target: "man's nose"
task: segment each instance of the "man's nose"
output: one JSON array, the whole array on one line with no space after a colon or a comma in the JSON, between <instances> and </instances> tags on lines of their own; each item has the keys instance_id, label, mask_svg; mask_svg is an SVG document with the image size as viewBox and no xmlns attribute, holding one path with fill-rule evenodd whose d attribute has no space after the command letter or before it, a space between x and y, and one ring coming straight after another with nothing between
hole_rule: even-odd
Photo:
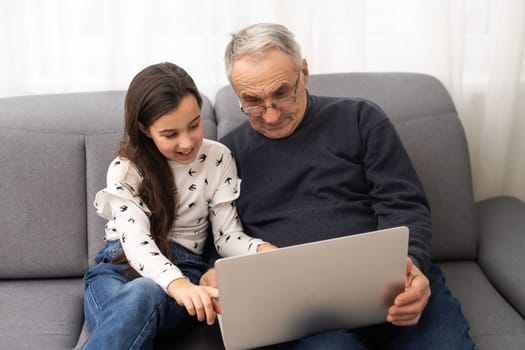
<instances>
[{"instance_id":1,"label":"man's nose","mask_svg":"<svg viewBox=\"0 0 525 350\"><path fill-rule=\"evenodd\" d=\"M280 118L281 112L272 105L272 106L266 108L266 109L262 116L265 122L269 124L276 123L278 122Z\"/></svg>"}]
</instances>

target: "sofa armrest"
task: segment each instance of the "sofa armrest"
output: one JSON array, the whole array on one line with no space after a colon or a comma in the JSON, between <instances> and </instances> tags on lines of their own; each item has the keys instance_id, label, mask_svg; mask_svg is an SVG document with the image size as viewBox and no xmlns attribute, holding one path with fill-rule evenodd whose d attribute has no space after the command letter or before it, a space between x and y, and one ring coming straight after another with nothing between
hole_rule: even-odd
<instances>
[{"instance_id":1,"label":"sofa armrest","mask_svg":"<svg viewBox=\"0 0 525 350\"><path fill-rule=\"evenodd\" d=\"M498 290L524 317L525 315L525 211L525 203L514 197L501 196L485 200L476 204L478 230L479 234L479 246L478 259L481 267L489 279Z\"/></svg>"}]
</instances>

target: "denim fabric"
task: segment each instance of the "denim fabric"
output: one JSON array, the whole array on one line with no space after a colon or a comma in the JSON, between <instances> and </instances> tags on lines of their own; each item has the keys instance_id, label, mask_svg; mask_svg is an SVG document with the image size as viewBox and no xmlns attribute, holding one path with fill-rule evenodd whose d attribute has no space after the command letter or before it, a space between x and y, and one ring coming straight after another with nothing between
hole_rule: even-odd
<instances>
[{"instance_id":1,"label":"denim fabric","mask_svg":"<svg viewBox=\"0 0 525 350\"><path fill-rule=\"evenodd\" d=\"M469 335L469 323L463 316L458 300L451 296L449 289L446 286L443 274L438 266L432 265L428 274L431 285L432 294L420 320L416 326L400 327L388 323L352 330L336 330L315 335L296 341L263 348L265 349L322 350L342 349L363 350L375 349L380 350L474 350L475 346Z\"/></svg>"},{"instance_id":2,"label":"denim fabric","mask_svg":"<svg viewBox=\"0 0 525 350\"><path fill-rule=\"evenodd\" d=\"M172 336L185 331L198 323L197 319L187 314L186 309L180 306L157 284L152 279L140 277L131 278L121 273L123 266L110 263L121 247L119 240L108 242L95 259L97 264L84 275L85 288L84 310L88 327L91 333L83 349L153 349L154 337L166 335ZM199 280L207 265L204 259L181 246L174 243L172 247L173 261L192 282L198 284Z\"/></svg>"}]
</instances>

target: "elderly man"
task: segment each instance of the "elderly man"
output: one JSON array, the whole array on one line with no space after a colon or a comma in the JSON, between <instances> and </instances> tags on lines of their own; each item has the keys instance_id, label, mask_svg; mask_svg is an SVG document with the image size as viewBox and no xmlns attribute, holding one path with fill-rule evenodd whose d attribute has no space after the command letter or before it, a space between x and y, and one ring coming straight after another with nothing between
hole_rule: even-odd
<instances>
[{"instance_id":1,"label":"elderly man","mask_svg":"<svg viewBox=\"0 0 525 350\"><path fill-rule=\"evenodd\" d=\"M241 110L247 115L248 123L244 123L220 140L232 149L242 180L241 194L237 203L240 218L247 232L281 247L406 224L410 230L405 290L396 297L383 324L359 329L331 331L284 344L278 348L308 349L473 349L474 345L468 334L469 325L463 316L458 301L451 296L439 268L430 262L431 227L429 208L422 186L393 126L382 110L372 102L360 99L311 96L306 89L309 74L308 66L292 33L282 25L263 23L250 26L232 35L225 54L227 76L238 97ZM216 285L213 268L201 278L201 284ZM370 255L371 260L381 257Z\"/></svg>"}]
</instances>

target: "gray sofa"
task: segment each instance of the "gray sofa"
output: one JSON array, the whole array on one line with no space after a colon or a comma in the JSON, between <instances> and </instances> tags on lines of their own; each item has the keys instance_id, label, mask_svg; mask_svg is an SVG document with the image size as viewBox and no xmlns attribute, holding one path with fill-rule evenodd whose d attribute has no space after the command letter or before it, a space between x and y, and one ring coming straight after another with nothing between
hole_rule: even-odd
<instances>
[{"instance_id":1,"label":"gray sofa","mask_svg":"<svg viewBox=\"0 0 525 350\"><path fill-rule=\"evenodd\" d=\"M96 191L104 186L106 166L113 156L122 133L123 91L26 96L0 99L0 339L0 349L71 349L87 335L83 326L83 288L81 277L93 262L93 257L102 245L104 221L96 216L92 204ZM479 349L525 349L525 252L525 203L510 197L497 197L474 204L468 151L464 132L450 97L440 82L427 75L399 73L346 73L311 76L307 89L314 94L366 97L378 103L394 122L422 180L431 204L433 219L433 258L443 269L452 292L460 299L465 314L471 323L471 333ZM226 87L217 92L214 107L206 97L203 109L207 138L218 139L243 120L231 88ZM156 348L209 349L222 349L218 328L203 325L181 339L158 340Z\"/></svg>"}]
</instances>

